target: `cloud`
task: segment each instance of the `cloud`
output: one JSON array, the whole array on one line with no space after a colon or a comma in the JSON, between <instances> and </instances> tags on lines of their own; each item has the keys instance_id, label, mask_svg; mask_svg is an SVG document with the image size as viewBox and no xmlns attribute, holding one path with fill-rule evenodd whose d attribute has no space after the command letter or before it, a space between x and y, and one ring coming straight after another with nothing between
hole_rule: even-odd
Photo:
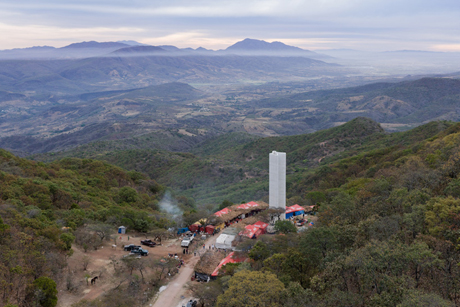
<instances>
[{"instance_id":1,"label":"cloud","mask_svg":"<svg viewBox=\"0 0 460 307\"><path fill-rule=\"evenodd\" d=\"M456 0L295 0L236 0L230 1L212 0L134 0L129 2L117 0L82 0L78 1L46 0L40 1L24 0L19 2L5 1L0 4L0 19L3 26L0 41L0 49L29 46L42 42L49 44L58 41L72 42L91 39L104 41L130 39L153 44L170 44L186 47L224 48L230 44L247 37L296 43L305 48L347 48L391 50L407 48L411 49L448 48L458 40L460 1ZM13 27L13 33L3 35L6 26Z\"/></svg>"},{"instance_id":2,"label":"cloud","mask_svg":"<svg viewBox=\"0 0 460 307\"><path fill-rule=\"evenodd\" d=\"M121 35L130 36L128 35L139 33L145 31L140 28L119 27L119 28L90 27L86 28L69 28L35 25L28 25L20 26L0 23L0 33L2 33L2 40L6 40L11 43L14 43L16 47L29 47L31 41L35 42L35 45L41 45L47 44L51 41L62 41L56 45L59 47L77 41L97 40L101 39L104 40L111 37L115 40Z\"/></svg>"},{"instance_id":3,"label":"cloud","mask_svg":"<svg viewBox=\"0 0 460 307\"><path fill-rule=\"evenodd\" d=\"M432 46L431 50L441 51L458 52L460 52L460 44L439 44L441 45L436 45Z\"/></svg>"}]
</instances>

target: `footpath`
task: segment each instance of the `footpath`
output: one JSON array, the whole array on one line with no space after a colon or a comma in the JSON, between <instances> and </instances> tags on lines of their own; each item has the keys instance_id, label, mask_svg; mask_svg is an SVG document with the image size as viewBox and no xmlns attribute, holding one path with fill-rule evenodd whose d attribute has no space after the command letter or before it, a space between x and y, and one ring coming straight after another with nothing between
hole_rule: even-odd
<instances>
[{"instance_id":1,"label":"footpath","mask_svg":"<svg viewBox=\"0 0 460 307\"><path fill-rule=\"evenodd\" d=\"M166 289L159 293L159 294L153 305L149 303L149 306L158 307L180 307L184 306L191 299L187 295L185 286L187 282L191 281L196 263L199 261L201 254L203 251L201 246L199 242L195 248L197 252L197 255L190 258L180 270L179 274L175 276L173 280L172 280L166 285ZM218 236L218 234L207 239L204 243L207 250L209 245L214 244Z\"/></svg>"}]
</instances>

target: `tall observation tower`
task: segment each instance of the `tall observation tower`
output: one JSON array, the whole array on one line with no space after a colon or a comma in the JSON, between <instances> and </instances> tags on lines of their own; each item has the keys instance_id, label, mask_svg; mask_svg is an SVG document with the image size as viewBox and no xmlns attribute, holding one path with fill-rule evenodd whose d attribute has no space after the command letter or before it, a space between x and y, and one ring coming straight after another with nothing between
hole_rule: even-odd
<instances>
[{"instance_id":1,"label":"tall observation tower","mask_svg":"<svg viewBox=\"0 0 460 307\"><path fill-rule=\"evenodd\" d=\"M273 151L273 152L269 154L269 208L277 209L281 209L285 210L286 206L286 153Z\"/></svg>"}]
</instances>

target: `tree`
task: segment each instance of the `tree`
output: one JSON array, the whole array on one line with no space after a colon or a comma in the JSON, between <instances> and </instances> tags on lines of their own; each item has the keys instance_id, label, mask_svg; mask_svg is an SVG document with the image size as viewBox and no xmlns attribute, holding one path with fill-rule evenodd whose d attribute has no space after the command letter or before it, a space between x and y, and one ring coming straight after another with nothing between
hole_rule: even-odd
<instances>
[{"instance_id":1,"label":"tree","mask_svg":"<svg viewBox=\"0 0 460 307\"><path fill-rule=\"evenodd\" d=\"M282 294L283 307L314 307L320 305L315 301L313 292L309 289L304 289L299 283L295 282L290 282Z\"/></svg>"},{"instance_id":2,"label":"tree","mask_svg":"<svg viewBox=\"0 0 460 307\"><path fill-rule=\"evenodd\" d=\"M37 279L33 282L34 290L35 288L34 294L36 301L43 307L52 307L56 306L58 301L57 296L58 291L57 290L55 281L50 278L42 276Z\"/></svg>"},{"instance_id":3,"label":"tree","mask_svg":"<svg viewBox=\"0 0 460 307\"><path fill-rule=\"evenodd\" d=\"M151 230L149 233L153 238L155 241L159 241L160 246L163 239L167 239L170 235L170 233L165 229L161 228L158 228Z\"/></svg>"},{"instance_id":4,"label":"tree","mask_svg":"<svg viewBox=\"0 0 460 307\"><path fill-rule=\"evenodd\" d=\"M73 241L75 240L75 236L74 236L70 233L62 233L60 237L61 241L64 242L65 246L65 250L68 251L71 249Z\"/></svg>"},{"instance_id":5,"label":"tree","mask_svg":"<svg viewBox=\"0 0 460 307\"><path fill-rule=\"evenodd\" d=\"M414 291L409 291L407 295L406 295L401 303L396 306L399 307L411 307L415 306L420 307L452 307L456 305L453 302L446 300L434 293L424 293L420 291L416 291L412 290Z\"/></svg>"},{"instance_id":6,"label":"tree","mask_svg":"<svg viewBox=\"0 0 460 307\"><path fill-rule=\"evenodd\" d=\"M219 278L219 280L213 281L206 283L190 283L189 289L192 293L194 297L198 299L201 304L205 307L212 307L216 305L217 299L219 295L223 294L223 290L222 285Z\"/></svg>"},{"instance_id":7,"label":"tree","mask_svg":"<svg viewBox=\"0 0 460 307\"><path fill-rule=\"evenodd\" d=\"M126 187L123 187L119 190L118 195L120 199L121 202L132 203L136 202L138 199L139 198L136 190L130 187L124 186Z\"/></svg>"},{"instance_id":8,"label":"tree","mask_svg":"<svg viewBox=\"0 0 460 307\"><path fill-rule=\"evenodd\" d=\"M273 273L268 272L250 271L244 270L235 274L228 282L229 287L223 294L218 297L216 307L238 307L242 306L249 307L270 306L273 307L283 306L281 298L281 294L284 289L283 283L277 279Z\"/></svg>"},{"instance_id":9,"label":"tree","mask_svg":"<svg viewBox=\"0 0 460 307\"><path fill-rule=\"evenodd\" d=\"M267 245L267 244L262 241L257 241L257 242L250 251L249 253L249 257L254 260L258 261L259 260L263 261L264 260L270 256L270 250Z\"/></svg>"},{"instance_id":10,"label":"tree","mask_svg":"<svg viewBox=\"0 0 460 307\"><path fill-rule=\"evenodd\" d=\"M86 271L91 259L89 256L85 255L84 255L82 259L82 262L83 270Z\"/></svg>"},{"instance_id":11,"label":"tree","mask_svg":"<svg viewBox=\"0 0 460 307\"><path fill-rule=\"evenodd\" d=\"M308 193L307 193L305 197L308 201L309 200L312 205L315 205L326 200L326 197L324 193L319 191L313 191Z\"/></svg>"},{"instance_id":12,"label":"tree","mask_svg":"<svg viewBox=\"0 0 460 307\"><path fill-rule=\"evenodd\" d=\"M107 224L99 223L100 224L94 224L89 226L90 230L94 231L96 234L101 240L101 242L105 239L110 240L110 234L113 230L113 228L112 226Z\"/></svg>"},{"instance_id":13,"label":"tree","mask_svg":"<svg viewBox=\"0 0 460 307\"><path fill-rule=\"evenodd\" d=\"M295 226L291 221L287 220L278 220L275 224L275 231L286 234L291 233L296 233L297 231L296 227Z\"/></svg>"},{"instance_id":14,"label":"tree","mask_svg":"<svg viewBox=\"0 0 460 307\"><path fill-rule=\"evenodd\" d=\"M232 206L233 204L232 202L228 200L225 200L219 205L218 210L221 210L228 207Z\"/></svg>"},{"instance_id":15,"label":"tree","mask_svg":"<svg viewBox=\"0 0 460 307\"><path fill-rule=\"evenodd\" d=\"M337 240L335 230L329 227L319 227L310 229L306 234L302 236L301 243L301 248L304 254L306 254L319 262L321 258L325 258L327 253L337 248Z\"/></svg>"}]
</instances>

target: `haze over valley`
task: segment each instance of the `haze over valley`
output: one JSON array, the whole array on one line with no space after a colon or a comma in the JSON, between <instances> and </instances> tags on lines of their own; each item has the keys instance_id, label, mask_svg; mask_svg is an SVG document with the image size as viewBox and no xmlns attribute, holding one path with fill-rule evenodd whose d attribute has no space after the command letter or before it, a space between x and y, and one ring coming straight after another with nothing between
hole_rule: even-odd
<instances>
[{"instance_id":1,"label":"haze over valley","mask_svg":"<svg viewBox=\"0 0 460 307\"><path fill-rule=\"evenodd\" d=\"M351 65L336 64L344 60L277 42L269 43L261 40L245 39L223 50L215 51L199 48L195 49L170 46L148 46L131 42L104 43L92 42L76 43L60 48L36 48L7 50L1 53L0 82L0 119L1 141L4 147L24 155L52 151L60 151L93 141L130 138L153 132L162 135L173 133L196 138L198 143L210 137L230 132L244 132L258 136L271 136L307 133L339 125L358 116L365 116L380 122L387 131L403 130L434 120L458 120L458 110L453 102L458 98L457 73L446 73L440 68L424 75L389 74L376 70L371 71ZM172 149L159 143L152 148ZM411 62L400 70L411 70ZM178 151L189 148L179 146Z\"/></svg>"}]
</instances>

